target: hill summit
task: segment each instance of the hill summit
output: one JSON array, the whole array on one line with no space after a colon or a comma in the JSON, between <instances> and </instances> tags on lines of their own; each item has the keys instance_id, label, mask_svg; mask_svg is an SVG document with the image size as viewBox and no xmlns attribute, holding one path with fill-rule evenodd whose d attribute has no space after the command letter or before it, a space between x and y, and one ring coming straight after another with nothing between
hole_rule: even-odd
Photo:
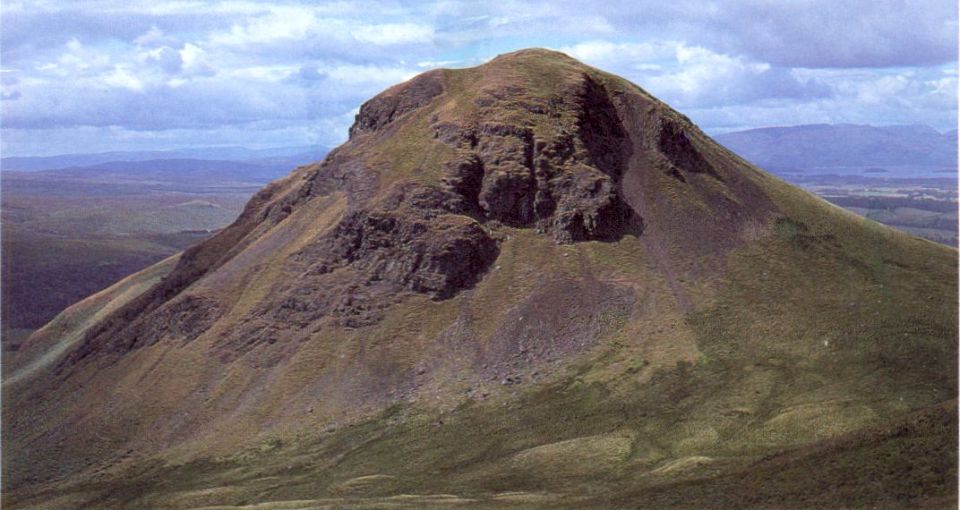
<instances>
[{"instance_id":1,"label":"hill summit","mask_svg":"<svg viewBox=\"0 0 960 510\"><path fill-rule=\"evenodd\" d=\"M936 504L956 498L956 251L907 236L840 210L755 168L716 143L683 116L628 81L590 67L560 53L533 49L503 55L475 68L429 71L379 94L361 107L347 141L319 163L300 167L255 195L236 222L209 240L75 305L31 337L4 377L5 482L12 508L57 502L87 507L180 508L301 500L302 505L542 507L792 507Z\"/></svg>"}]
</instances>

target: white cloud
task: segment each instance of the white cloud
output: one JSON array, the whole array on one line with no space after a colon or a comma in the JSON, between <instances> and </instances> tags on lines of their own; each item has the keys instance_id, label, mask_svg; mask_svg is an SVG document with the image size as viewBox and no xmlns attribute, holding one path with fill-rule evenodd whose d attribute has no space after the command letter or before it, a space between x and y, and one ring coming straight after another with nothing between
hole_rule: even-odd
<instances>
[{"instance_id":1,"label":"white cloud","mask_svg":"<svg viewBox=\"0 0 960 510\"><path fill-rule=\"evenodd\" d=\"M138 92L144 90L144 85L139 78L135 76L127 69L121 66L117 66L110 72L102 77L102 82L111 87L122 88Z\"/></svg>"},{"instance_id":2,"label":"white cloud","mask_svg":"<svg viewBox=\"0 0 960 510\"><path fill-rule=\"evenodd\" d=\"M322 23L310 8L303 7L281 8L277 7L264 16L254 17L242 23L234 24L228 32L213 33L210 37L210 42L217 45L234 46L257 44L268 44L279 41L285 41L303 39L309 34L330 26L329 22Z\"/></svg>"},{"instance_id":3,"label":"white cloud","mask_svg":"<svg viewBox=\"0 0 960 510\"><path fill-rule=\"evenodd\" d=\"M451 66L457 64L461 62L460 60L441 60L435 61L429 60L425 60L416 63L417 67L423 69L430 69L434 68Z\"/></svg>"},{"instance_id":4,"label":"white cloud","mask_svg":"<svg viewBox=\"0 0 960 510\"><path fill-rule=\"evenodd\" d=\"M776 90L755 90L751 82L770 69L769 65L747 61L727 55L714 52L702 47L691 47L678 43L675 47L675 65L673 69L650 78L648 85L650 89L672 97L679 105L697 105L713 102L740 102L763 98Z\"/></svg>"},{"instance_id":5,"label":"white cloud","mask_svg":"<svg viewBox=\"0 0 960 510\"><path fill-rule=\"evenodd\" d=\"M75 3L40 0L19 4L4 2L0 49L5 67L18 70L2 76L4 135L19 128L17 143L25 143L32 131L39 148L47 144L46 132L95 126L99 137L111 135L100 127L111 125L142 143L192 143L201 126L211 138L236 136L238 144L256 129L277 136L341 140L357 105L388 86L431 67L477 65L500 53L531 46L558 47L591 65L625 76L711 129L805 122L928 123L942 129L956 125L955 20L950 27L950 47L941 45L950 2L926 10L926 4L893 10L893 0L841 4L819 0L792 3L671 1L613 0L588 4L571 0L500 0L490 3L438 0L425 3L282 0L268 3L249 0L159 0L152 2L89 0L80 9ZM837 20L824 19L825 12L837 13ZM70 136L56 139L70 144Z\"/></svg>"},{"instance_id":6,"label":"white cloud","mask_svg":"<svg viewBox=\"0 0 960 510\"><path fill-rule=\"evenodd\" d=\"M205 50L196 45L187 42L179 51L179 55L182 62L182 71L186 74L190 74L202 76L212 76L216 71L208 61Z\"/></svg>"},{"instance_id":7,"label":"white cloud","mask_svg":"<svg viewBox=\"0 0 960 510\"><path fill-rule=\"evenodd\" d=\"M286 79L301 69L297 66L291 65L277 65L273 66L257 66L235 69L232 70L228 73L230 77L236 78L275 83Z\"/></svg>"},{"instance_id":8,"label":"white cloud","mask_svg":"<svg viewBox=\"0 0 960 510\"><path fill-rule=\"evenodd\" d=\"M37 66L36 69L61 77L72 77L81 76L110 67L111 58L108 53L85 46L78 39L71 39L64 46L53 62L46 62Z\"/></svg>"},{"instance_id":9,"label":"white cloud","mask_svg":"<svg viewBox=\"0 0 960 510\"><path fill-rule=\"evenodd\" d=\"M181 70L184 61L180 52L168 46L164 46L141 52L138 56L141 63L148 65L155 65L161 69L166 73L171 74L176 73Z\"/></svg>"},{"instance_id":10,"label":"white cloud","mask_svg":"<svg viewBox=\"0 0 960 510\"><path fill-rule=\"evenodd\" d=\"M675 54L678 42L666 43L616 43L604 40L592 40L579 43L575 45L561 49L572 56L585 61L608 64L613 63L638 64L649 61L662 60Z\"/></svg>"},{"instance_id":11,"label":"white cloud","mask_svg":"<svg viewBox=\"0 0 960 510\"><path fill-rule=\"evenodd\" d=\"M149 30L133 40L134 45L145 47L166 46L177 46L177 40L175 37L169 36L156 26L152 26Z\"/></svg>"},{"instance_id":12,"label":"white cloud","mask_svg":"<svg viewBox=\"0 0 960 510\"><path fill-rule=\"evenodd\" d=\"M399 67L394 67L367 65L343 64L319 69L331 79L344 84L381 84L385 85L405 81L416 75L420 71Z\"/></svg>"},{"instance_id":13,"label":"white cloud","mask_svg":"<svg viewBox=\"0 0 960 510\"><path fill-rule=\"evenodd\" d=\"M780 97L798 97L823 95L828 92L824 86L815 84L813 79L800 80L788 70L773 68L768 64L717 52L701 46L695 46L679 41L633 42L614 42L603 40L589 40L561 50L590 64L621 74L676 107L684 108L709 106L720 104L740 104Z\"/></svg>"},{"instance_id":14,"label":"white cloud","mask_svg":"<svg viewBox=\"0 0 960 510\"><path fill-rule=\"evenodd\" d=\"M857 84L857 92L856 97L857 101L866 104L878 104L889 99L898 97L909 85L909 80L905 75L901 75L885 76L875 80Z\"/></svg>"},{"instance_id":15,"label":"white cloud","mask_svg":"<svg viewBox=\"0 0 960 510\"><path fill-rule=\"evenodd\" d=\"M434 35L434 29L431 25L411 22L376 23L360 19L324 16L321 10L303 6L274 6L267 12L232 25L228 31L213 32L208 38L211 45L232 47L256 45L274 45L292 41L309 42L313 37L343 41L351 41L380 46L385 46L432 42Z\"/></svg>"},{"instance_id":16,"label":"white cloud","mask_svg":"<svg viewBox=\"0 0 960 510\"><path fill-rule=\"evenodd\" d=\"M434 34L434 30L431 26L411 23L389 23L387 24L368 25L356 27L352 32L353 37L362 42L380 45L388 45L414 43L426 43L432 41Z\"/></svg>"}]
</instances>

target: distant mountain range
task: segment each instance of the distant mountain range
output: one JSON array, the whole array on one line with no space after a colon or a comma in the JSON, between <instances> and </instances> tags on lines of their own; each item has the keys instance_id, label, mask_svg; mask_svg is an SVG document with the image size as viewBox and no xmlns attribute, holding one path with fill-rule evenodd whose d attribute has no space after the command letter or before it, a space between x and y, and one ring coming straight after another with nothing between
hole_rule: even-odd
<instances>
[{"instance_id":1,"label":"distant mountain range","mask_svg":"<svg viewBox=\"0 0 960 510\"><path fill-rule=\"evenodd\" d=\"M265 183L287 174L296 167L320 159L304 158L283 158L276 161L265 161L261 162L191 159L161 159L141 161L113 161L86 166L75 166L57 169L29 171L30 172L6 171L3 182L12 182L55 179L61 182L70 182L77 181L111 183L115 184L133 182L138 184L159 183L169 186L179 187L196 185L203 187L211 185L218 187L230 183Z\"/></svg>"},{"instance_id":2,"label":"distant mountain range","mask_svg":"<svg viewBox=\"0 0 960 510\"><path fill-rule=\"evenodd\" d=\"M942 133L926 125L873 126L848 124L812 124L794 126L761 128L715 135L714 139L756 165L778 174L857 174L884 177L954 177L957 171L957 130ZM150 151L125 151L33 157L8 157L0 159L0 171L33 171L87 168L102 170L182 172L187 171L241 172L240 176L271 180L285 174L298 165L322 159L330 148L317 146L299 146L259 149L232 146Z\"/></svg>"},{"instance_id":3,"label":"distant mountain range","mask_svg":"<svg viewBox=\"0 0 960 510\"><path fill-rule=\"evenodd\" d=\"M262 149L252 149L235 146L153 151L121 151L86 154L71 154L35 157L7 157L0 159L0 169L7 171L31 171L48 170L99 165L106 163L160 161L168 162L172 160L243 161L252 164L275 166L286 165L289 172L296 165L321 159L328 152L328 147L314 146L299 146Z\"/></svg>"},{"instance_id":4,"label":"distant mountain range","mask_svg":"<svg viewBox=\"0 0 960 510\"><path fill-rule=\"evenodd\" d=\"M879 127L848 124L817 124L786 127L773 127L721 134L713 138L741 156L766 170L781 174L788 173L862 173L895 177L942 177L955 175L957 170L957 131L941 133L928 126L916 125Z\"/></svg>"}]
</instances>

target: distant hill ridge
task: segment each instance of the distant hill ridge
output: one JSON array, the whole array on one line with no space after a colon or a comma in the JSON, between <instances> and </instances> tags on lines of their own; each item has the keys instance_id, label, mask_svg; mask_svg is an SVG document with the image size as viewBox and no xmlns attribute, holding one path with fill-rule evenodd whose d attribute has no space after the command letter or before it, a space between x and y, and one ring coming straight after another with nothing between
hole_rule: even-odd
<instances>
[{"instance_id":1,"label":"distant hill ridge","mask_svg":"<svg viewBox=\"0 0 960 510\"><path fill-rule=\"evenodd\" d=\"M30 157L5 157L0 160L0 170L32 171L58 169L72 167L83 167L115 162L134 162L154 160L175 160L179 159L247 161L268 163L272 161L279 162L293 158L307 162L321 159L329 148L318 146L298 146L263 149L252 149L235 146L149 151L118 151L98 153L67 154L63 155Z\"/></svg>"},{"instance_id":2,"label":"distant hill ridge","mask_svg":"<svg viewBox=\"0 0 960 510\"><path fill-rule=\"evenodd\" d=\"M112 161L86 166L73 166L64 168L45 170L37 170L31 173L39 174L56 175L66 178L72 176L84 178L93 173L110 174L139 180L153 177L167 179L181 178L190 181L208 182L212 179L248 180L263 183L286 175L294 167L315 161L298 157L262 162L191 159L162 159L135 161Z\"/></svg>"},{"instance_id":3,"label":"distant hill ridge","mask_svg":"<svg viewBox=\"0 0 960 510\"><path fill-rule=\"evenodd\" d=\"M828 168L914 167L919 174L931 173L944 168L957 170L957 136L955 131L941 133L928 126L916 125L873 126L849 124L814 124L786 127L771 127L721 134L713 138L755 164L769 170L781 170L785 169L804 170Z\"/></svg>"}]
</instances>

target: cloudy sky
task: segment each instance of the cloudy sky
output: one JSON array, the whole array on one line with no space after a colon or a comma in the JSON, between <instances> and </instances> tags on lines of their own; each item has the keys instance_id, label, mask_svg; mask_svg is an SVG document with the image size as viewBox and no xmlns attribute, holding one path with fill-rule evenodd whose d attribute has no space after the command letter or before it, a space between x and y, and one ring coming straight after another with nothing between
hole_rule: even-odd
<instances>
[{"instance_id":1,"label":"cloudy sky","mask_svg":"<svg viewBox=\"0 0 960 510\"><path fill-rule=\"evenodd\" d=\"M394 1L286 2L167 0L22 1L4 0L0 9L0 82L2 86L2 151L5 156L243 144L257 148L298 145L333 146L343 141L359 103L388 86L434 67L474 66L500 53L536 46L562 50L588 63L625 76L680 110L711 133L766 126L812 123L927 124L943 131L957 127L957 5L955 0L753 0L731 1L650 0L578 1Z\"/></svg>"}]
</instances>

